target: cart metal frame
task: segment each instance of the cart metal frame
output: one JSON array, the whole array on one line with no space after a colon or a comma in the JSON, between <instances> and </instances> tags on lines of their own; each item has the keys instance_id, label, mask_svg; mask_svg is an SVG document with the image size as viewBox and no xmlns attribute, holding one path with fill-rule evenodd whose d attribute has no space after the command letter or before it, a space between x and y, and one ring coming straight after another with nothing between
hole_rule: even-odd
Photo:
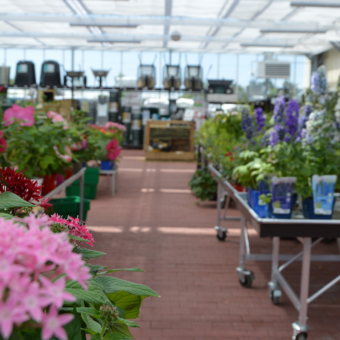
<instances>
[{"instance_id":1,"label":"cart metal frame","mask_svg":"<svg viewBox=\"0 0 340 340\"><path fill-rule=\"evenodd\" d=\"M271 281L268 284L269 296L274 304L278 304L281 296L281 289L283 289L299 313L299 317L297 321L292 324L293 330L293 339L298 340L303 340L307 338L309 329L307 325L307 319L308 305L326 291L340 281L340 274L330 282L314 294L309 297L310 265L311 261L340 262L340 255L311 255L311 249L315 246L324 238L329 237L338 239L339 245L340 231L340 220L318 220L296 219L261 219L257 215L247 204L246 194L238 192L225 180L211 163L208 167L218 183L218 197L222 191L235 201L237 207L241 214L240 220L241 224L239 259L239 265L236 269L240 283L244 287L250 288L254 277L253 272L246 269L245 262L249 260L258 261L272 261ZM273 237L273 245L272 254L252 254L250 250L250 246L248 234L248 226L254 228L260 237ZM284 277L282 271L295 261L302 261L302 265L300 289L300 296L298 297ZM296 255L286 255L280 254L279 248L280 244L280 237L294 237L299 238L303 245L303 250ZM219 196L218 207L218 225L216 228L218 233L224 230L220 226L220 221L232 219L221 218L221 205ZM280 267L279 261L286 261ZM312 238L318 239L312 243Z\"/></svg>"}]
</instances>

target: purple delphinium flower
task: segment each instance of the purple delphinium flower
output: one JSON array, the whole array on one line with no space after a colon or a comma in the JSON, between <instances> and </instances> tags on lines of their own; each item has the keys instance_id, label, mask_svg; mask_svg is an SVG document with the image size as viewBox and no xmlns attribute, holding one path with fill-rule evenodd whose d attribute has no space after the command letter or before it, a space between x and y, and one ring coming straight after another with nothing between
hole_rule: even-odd
<instances>
[{"instance_id":1,"label":"purple delphinium flower","mask_svg":"<svg viewBox=\"0 0 340 340\"><path fill-rule=\"evenodd\" d=\"M251 140L253 137L255 133L255 126L254 117L250 116L249 112L247 110L243 110L242 113L242 128L244 131L248 140Z\"/></svg>"},{"instance_id":2,"label":"purple delphinium flower","mask_svg":"<svg viewBox=\"0 0 340 340\"><path fill-rule=\"evenodd\" d=\"M275 127L274 128L277 134L279 140L282 141L284 138L286 131L286 129L281 125L275 125Z\"/></svg>"},{"instance_id":3,"label":"purple delphinium flower","mask_svg":"<svg viewBox=\"0 0 340 340\"><path fill-rule=\"evenodd\" d=\"M312 76L311 77L311 89L314 94L318 95L319 93L319 84L320 80L319 73L317 72L313 72Z\"/></svg>"},{"instance_id":4,"label":"purple delphinium flower","mask_svg":"<svg viewBox=\"0 0 340 340\"><path fill-rule=\"evenodd\" d=\"M276 99L274 110L274 120L276 124L280 124L283 122L283 118L285 109L285 99L283 95Z\"/></svg>"},{"instance_id":5,"label":"purple delphinium flower","mask_svg":"<svg viewBox=\"0 0 340 340\"><path fill-rule=\"evenodd\" d=\"M265 119L263 113L263 109L259 107L255 109L255 116L257 124L257 132L261 131L265 126Z\"/></svg>"},{"instance_id":6,"label":"purple delphinium flower","mask_svg":"<svg viewBox=\"0 0 340 340\"><path fill-rule=\"evenodd\" d=\"M312 107L311 106L307 104L306 106L305 104L305 110L304 108L305 114L308 118L309 116L309 115L312 111Z\"/></svg>"},{"instance_id":7,"label":"purple delphinium flower","mask_svg":"<svg viewBox=\"0 0 340 340\"><path fill-rule=\"evenodd\" d=\"M279 140L279 136L277 130L275 129L271 129L270 131L269 140L271 147L273 147L278 144Z\"/></svg>"},{"instance_id":8,"label":"purple delphinium flower","mask_svg":"<svg viewBox=\"0 0 340 340\"><path fill-rule=\"evenodd\" d=\"M287 134L285 138L286 141L295 140L297 136L299 125L298 127L299 121L299 105L297 100L290 100L287 106L285 121L286 129Z\"/></svg>"}]
</instances>

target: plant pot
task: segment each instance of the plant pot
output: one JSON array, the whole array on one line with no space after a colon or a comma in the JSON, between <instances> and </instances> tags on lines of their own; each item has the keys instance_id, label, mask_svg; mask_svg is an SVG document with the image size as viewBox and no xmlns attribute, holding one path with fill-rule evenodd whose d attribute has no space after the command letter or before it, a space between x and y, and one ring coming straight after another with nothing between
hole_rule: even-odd
<instances>
[{"instance_id":1,"label":"plant pot","mask_svg":"<svg viewBox=\"0 0 340 340\"><path fill-rule=\"evenodd\" d=\"M86 169L84 179L84 197L88 199L95 199L96 197L97 190L97 186L99 182L99 168L94 167L92 168L90 167ZM79 180L75 181L71 185L66 188L66 196L80 196L80 187Z\"/></svg>"},{"instance_id":2,"label":"plant pot","mask_svg":"<svg viewBox=\"0 0 340 340\"><path fill-rule=\"evenodd\" d=\"M71 197L52 199L51 198L50 202L53 206L48 208L47 213L50 216L56 213L61 216L65 219L69 216L76 218L79 216L80 201L80 197L76 196L69 196ZM84 212L83 220L86 221L87 216L87 212L90 210L90 200L86 199L84 199L83 204L83 214Z\"/></svg>"},{"instance_id":3,"label":"plant pot","mask_svg":"<svg viewBox=\"0 0 340 340\"><path fill-rule=\"evenodd\" d=\"M229 181L229 182L232 186L232 187L238 191L239 192L247 192L247 189L244 187L238 184L232 183L234 182Z\"/></svg>"},{"instance_id":4,"label":"plant pot","mask_svg":"<svg viewBox=\"0 0 340 340\"><path fill-rule=\"evenodd\" d=\"M115 163L114 161L102 160L101 163L101 170L113 170L114 168Z\"/></svg>"},{"instance_id":5,"label":"plant pot","mask_svg":"<svg viewBox=\"0 0 340 340\"><path fill-rule=\"evenodd\" d=\"M56 184L57 186L61 185L64 181L64 176L61 174L57 174L56 180Z\"/></svg>"},{"instance_id":6,"label":"plant pot","mask_svg":"<svg viewBox=\"0 0 340 340\"><path fill-rule=\"evenodd\" d=\"M73 168L69 168L71 169L67 169L66 168L65 173L64 179L66 180L70 178L71 176L72 178L73 172Z\"/></svg>"},{"instance_id":7,"label":"plant pot","mask_svg":"<svg viewBox=\"0 0 340 340\"><path fill-rule=\"evenodd\" d=\"M334 197L332 213L329 215L314 214L314 202L313 198L307 198L303 200L303 216L307 219L318 219L327 220L332 219L336 198Z\"/></svg>"},{"instance_id":8,"label":"plant pot","mask_svg":"<svg viewBox=\"0 0 340 340\"><path fill-rule=\"evenodd\" d=\"M257 214L260 218L266 218L267 216L267 205L261 201L260 197L262 193L261 193L258 191L250 189L252 190L251 198L252 202L252 208Z\"/></svg>"},{"instance_id":9,"label":"plant pot","mask_svg":"<svg viewBox=\"0 0 340 340\"><path fill-rule=\"evenodd\" d=\"M286 219L291 219L292 211L295 204L297 200L298 195L295 192L292 197L292 199L290 213L286 214L277 214L273 213L273 207L272 202L268 204L267 205L268 218Z\"/></svg>"},{"instance_id":10,"label":"plant pot","mask_svg":"<svg viewBox=\"0 0 340 340\"><path fill-rule=\"evenodd\" d=\"M43 178L43 182L42 195L44 196L51 192L52 191L56 188L56 182L57 174L53 174L51 175L45 175Z\"/></svg>"}]
</instances>

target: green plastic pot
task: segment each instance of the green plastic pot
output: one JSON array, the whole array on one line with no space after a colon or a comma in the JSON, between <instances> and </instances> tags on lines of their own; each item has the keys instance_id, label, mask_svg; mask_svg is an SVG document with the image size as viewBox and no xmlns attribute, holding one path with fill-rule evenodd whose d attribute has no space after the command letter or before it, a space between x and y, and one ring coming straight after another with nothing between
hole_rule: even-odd
<instances>
[{"instance_id":1,"label":"green plastic pot","mask_svg":"<svg viewBox=\"0 0 340 340\"><path fill-rule=\"evenodd\" d=\"M48 202L52 204L52 207L48 208L47 213L50 216L56 213L66 219L69 216L75 218L79 217L80 201L80 196L71 196L69 197L52 199ZM90 200L84 198L83 205L83 219L85 222L87 218L87 214L90 209Z\"/></svg>"},{"instance_id":2,"label":"green plastic pot","mask_svg":"<svg viewBox=\"0 0 340 340\"><path fill-rule=\"evenodd\" d=\"M94 199L96 198L97 190L97 186L99 182L99 168L87 168L85 172L84 181L84 198L89 199ZM74 196L80 196L80 184L78 179L77 181L73 182L70 186L66 188L66 195L67 197Z\"/></svg>"}]
</instances>

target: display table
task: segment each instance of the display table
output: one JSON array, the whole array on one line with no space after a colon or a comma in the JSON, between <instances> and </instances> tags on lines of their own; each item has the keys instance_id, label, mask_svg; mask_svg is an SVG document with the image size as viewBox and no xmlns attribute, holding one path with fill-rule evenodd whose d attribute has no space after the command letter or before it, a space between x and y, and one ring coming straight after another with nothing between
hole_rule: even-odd
<instances>
[{"instance_id":1,"label":"display table","mask_svg":"<svg viewBox=\"0 0 340 340\"><path fill-rule=\"evenodd\" d=\"M254 280L254 273L245 268L245 261L249 260L262 261L272 261L272 267L271 280L268 284L269 290L269 295L274 305L279 302L281 295L281 288L283 289L299 313L299 317L298 321L293 323L293 339L300 340L306 339L308 334L307 317L308 304L313 301L327 290L340 281L340 275L336 278L311 296L309 296L310 265L312 261L333 261L340 262L340 255L311 255L311 248L316 245L324 238L340 238L340 220L311 220L294 217L286 220L278 219L259 218L257 214L250 208L247 202L247 194L236 191L229 182L225 180L217 170L210 163L209 168L212 174L218 182L218 220L221 221L220 211L221 199L225 194L232 198L241 214L240 220L241 222L239 266L236 269L241 286L249 288ZM273 237L273 247L272 254L251 254L250 250L250 246L247 229L250 226L255 229L259 237ZM297 296L282 274L282 271L292 263L302 259L302 266L300 292L300 297ZM303 251L296 255L279 255L280 237L297 237L303 244ZM227 230L218 225L215 229L217 230L219 240L226 237ZM283 265L279 266L279 260L286 261ZM311 238L318 238L313 243Z\"/></svg>"},{"instance_id":2,"label":"display table","mask_svg":"<svg viewBox=\"0 0 340 340\"><path fill-rule=\"evenodd\" d=\"M146 156L146 160L165 160L174 161L178 160L185 161L192 161L195 159L194 148L194 122L184 121L166 121L148 120L145 130L144 149Z\"/></svg>"},{"instance_id":3,"label":"display table","mask_svg":"<svg viewBox=\"0 0 340 340\"><path fill-rule=\"evenodd\" d=\"M118 191L118 166L115 166L114 169L110 170L100 170L100 175L106 175L107 177L107 187L109 190L110 186L110 177L111 175L111 180L112 186L111 184L112 197L116 196L115 195L115 192Z\"/></svg>"}]
</instances>

